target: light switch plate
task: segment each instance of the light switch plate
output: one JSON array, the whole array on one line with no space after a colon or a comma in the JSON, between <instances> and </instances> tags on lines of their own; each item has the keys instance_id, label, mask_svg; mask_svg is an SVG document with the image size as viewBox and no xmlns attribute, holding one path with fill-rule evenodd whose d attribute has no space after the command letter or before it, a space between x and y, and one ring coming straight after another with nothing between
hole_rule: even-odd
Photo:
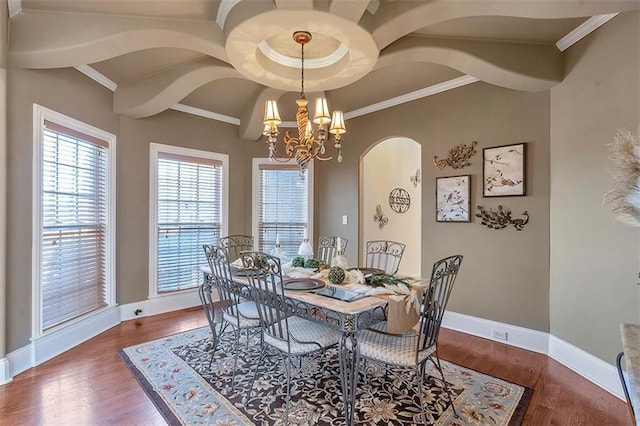
<instances>
[{"instance_id":1,"label":"light switch plate","mask_svg":"<svg viewBox=\"0 0 640 426\"><path fill-rule=\"evenodd\" d=\"M348 217L347 215L343 215L342 218L342 223L343 225L347 225L348 223Z\"/></svg>"}]
</instances>

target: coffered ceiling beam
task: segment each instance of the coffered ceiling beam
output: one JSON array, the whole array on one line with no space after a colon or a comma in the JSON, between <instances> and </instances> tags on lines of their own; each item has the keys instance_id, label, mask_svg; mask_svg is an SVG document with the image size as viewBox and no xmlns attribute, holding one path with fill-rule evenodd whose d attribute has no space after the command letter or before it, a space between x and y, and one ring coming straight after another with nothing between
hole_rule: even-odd
<instances>
[{"instance_id":1,"label":"coffered ceiling beam","mask_svg":"<svg viewBox=\"0 0 640 426\"><path fill-rule=\"evenodd\" d=\"M209 22L155 19L91 14L32 12L23 12L11 19L11 36L9 50L9 59L13 65L23 68L59 68L94 63L135 51L158 47L170 47L194 50L221 60L226 60L222 30Z\"/></svg>"},{"instance_id":2,"label":"coffered ceiling beam","mask_svg":"<svg viewBox=\"0 0 640 426\"><path fill-rule=\"evenodd\" d=\"M483 81L499 86L522 91L535 92L549 89L559 83L563 76L562 54L552 45L547 45L478 41L449 39L440 39L425 37L405 37L382 51L375 69L381 68L399 63L426 62L444 65L475 77Z\"/></svg>"},{"instance_id":3,"label":"coffered ceiling beam","mask_svg":"<svg viewBox=\"0 0 640 426\"><path fill-rule=\"evenodd\" d=\"M329 10L330 13L338 15L353 22L359 22L367 8L371 0L332 0Z\"/></svg>"},{"instance_id":4,"label":"coffered ceiling beam","mask_svg":"<svg viewBox=\"0 0 640 426\"><path fill-rule=\"evenodd\" d=\"M496 0L489 1L469 0L433 0L426 2L382 2L368 27L380 50L404 36L419 29L441 22L453 19L474 16L503 16L544 19L557 19L590 16L615 12L622 12L640 9L640 2L625 0L538 0L534 1Z\"/></svg>"},{"instance_id":5,"label":"coffered ceiling beam","mask_svg":"<svg viewBox=\"0 0 640 426\"><path fill-rule=\"evenodd\" d=\"M170 69L130 83L118 86L114 93L114 109L115 113L137 118L147 117L162 112L178 102L198 88L210 82L225 78L245 78L239 73L226 63L210 58L206 58Z\"/></svg>"}]
</instances>

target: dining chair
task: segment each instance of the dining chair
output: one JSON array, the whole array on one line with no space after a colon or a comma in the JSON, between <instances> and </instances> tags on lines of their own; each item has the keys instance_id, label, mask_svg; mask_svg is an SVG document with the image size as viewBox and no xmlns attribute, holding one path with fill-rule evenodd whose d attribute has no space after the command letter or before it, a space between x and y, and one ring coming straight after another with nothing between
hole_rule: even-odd
<instances>
[{"instance_id":1,"label":"dining chair","mask_svg":"<svg viewBox=\"0 0 640 426\"><path fill-rule=\"evenodd\" d=\"M246 235L230 235L228 236L219 238L219 246L223 248L226 252L228 258L231 263L239 258L242 251L249 251L254 249L254 241L252 236Z\"/></svg>"},{"instance_id":2,"label":"dining chair","mask_svg":"<svg viewBox=\"0 0 640 426\"><path fill-rule=\"evenodd\" d=\"M397 242L384 240L375 240L366 242L366 267L380 269L388 274L393 275L397 272L405 250L405 244Z\"/></svg>"},{"instance_id":3,"label":"dining chair","mask_svg":"<svg viewBox=\"0 0 640 426\"><path fill-rule=\"evenodd\" d=\"M211 270L210 280L202 285L199 293L214 337L211 358L209 364L210 368L221 337L228 326L233 329L235 341L234 354L234 363L231 387L234 388L241 331L246 333L247 345L253 335L260 335L260 344L263 345L262 330L260 320L256 305L253 301L245 301L240 298L238 289L240 285L233 281L226 251L222 248L209 245L202 245ZM212 290L215 288L218 292L222 313L222 320L220 333L216 333Z\"/></svg>"},{"instance_id":4,"label":"dining chair","mask_svg":"<svg viewBox=\"0 0 640 426\"><path fill-rule=\"evenodd\" d=\"M622 360L624 356L624 352L619 352L616 358L616 366L625 397L628 409L632 420L635 422L635 414L633 406L629 392L629 378L625 370L622 365Z\"/></svg>"},{"instance_id":5,"label":"dining chair","mask_svg":"<svg viewBox=\"0 0 640 426\"><path fill-rule=\"evenodd\" d=\"M424 289L423 300L420 308L418 328L404 334L393 334L385 332L386 324L380 324L374 329L367 329L358 333L357 356L364 359L384 363L386 372L388 364L414 370L414 375L417 379L422 414L424 424L428 424L423 399L423 377L425 373L427 360L431 362L439 372L442 382L455 416L458 417L451 389L444 376L437 350L437 342L444 313L463 258L461 254L440 259L434 264L429 285Z\"/></svg>"},{"instance_id":6,"label":"dining chair","mask_svg":"<svg viewBox=\"0 0 640 426\"><path fill-rule=\"evenodd\" d=\"M318 243L317 256L318 260L322 263L331 264L332 259L336 256L337 250L337 237L333 236L320 236ZM348 243L348 239L340 237L341 247L344 252Z\"/></svg>"},{"instance_id":7,"label":"dining chair","mask_svg":"<svg viewBox=\"0 0 640 426\"><path fill-rule=\"evenodd\" d=\"M295 316L291 302L285 297L280 259L276 257L260 252L246 252L241 254L244 268L252 272L247 274L249 278L251 299L256 302L263 329L264 345L261 351L260 359L249 388L251 393L258 369L262 362L268 349L275 351L282 359L285 370L287 384L286 393L285 424L288 424L291 378L291 367L292 359L298 357L320 352L338 344L342 335L339 331L315 322Z\"/></svg>"}]
</instances>

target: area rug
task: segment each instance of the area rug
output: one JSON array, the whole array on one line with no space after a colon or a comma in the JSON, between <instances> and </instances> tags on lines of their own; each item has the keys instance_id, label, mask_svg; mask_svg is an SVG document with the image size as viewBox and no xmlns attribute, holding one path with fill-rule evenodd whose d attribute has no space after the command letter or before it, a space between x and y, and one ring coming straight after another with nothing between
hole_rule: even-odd
<instances>
[{"instance_id":1,"label":"area rug","mask_svg":"<svg viewBox=\"0 0 640 426\"><path fill-rule=\"evenodd\" d=\"M212 334L208 327L201 328L119 350L123 360L170 425L283 425L286 379L282 362L278 356L268 356L260 366L251 396L246 396L260 353L259 340L241 341L235 387L231 388L235 342L231 333L225 333L209 369L211 357L208 351ZM424 397L429 424L458 426L463 425L520 425L531 393L530 389L447 362L443 361L444 375L454 392L455 405L460 417L455 418L442 383L435 369L428 371ZM291 395L289 425L296 426L327 425L344 425L337 349L330 349L323 354L305 358L292 368ZM386 373L381 366L368 362L365 375L359 380L354 423L365 425L422 425L420 405L417 388L405 383L411 380L411 373L399 369Z\"/></svg>"}]
</instances>

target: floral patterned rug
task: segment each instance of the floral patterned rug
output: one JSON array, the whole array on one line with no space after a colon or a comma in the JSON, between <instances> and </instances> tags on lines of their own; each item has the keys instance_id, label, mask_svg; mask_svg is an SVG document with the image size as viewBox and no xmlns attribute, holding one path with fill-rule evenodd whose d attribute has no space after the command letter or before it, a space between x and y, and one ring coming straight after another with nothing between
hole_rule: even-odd
<instances>
[{"instance_id":1,"label":"floral patterned rug","mask_svg":"<svg viewBox=\"0 0 640 426\"><path fill-rule=\"evenodd\" d=\"M260 367L251 396L247 398L248 389L260 352L259 339L255 338L247 343L243 335L241 341L235 388L231 388L234 357L234 341L232 333L225 333L211 365L208 350L212 334L207 326L201 328L119 350L121 356L136 378L170 425L284 425L284 406L286 387L286 379L280 356L267 356ZM436 370L427 370L424 398L429 424L440 425L520 425L531 395L530 389L447 362L442 361L444 374L455 394L455 405L460 418L455 418L441 381ZM303 358L301 365L295 364L292 373L289 424L293 426L320 425L344 425L337 349L330 349L325 354ZM412 425L423 424L416 386L410 385L412 374L396 368L385 374L382 366L367 362L366 377L360 376L354 423L364 425Z\"/></svg>"}]
</instances>

